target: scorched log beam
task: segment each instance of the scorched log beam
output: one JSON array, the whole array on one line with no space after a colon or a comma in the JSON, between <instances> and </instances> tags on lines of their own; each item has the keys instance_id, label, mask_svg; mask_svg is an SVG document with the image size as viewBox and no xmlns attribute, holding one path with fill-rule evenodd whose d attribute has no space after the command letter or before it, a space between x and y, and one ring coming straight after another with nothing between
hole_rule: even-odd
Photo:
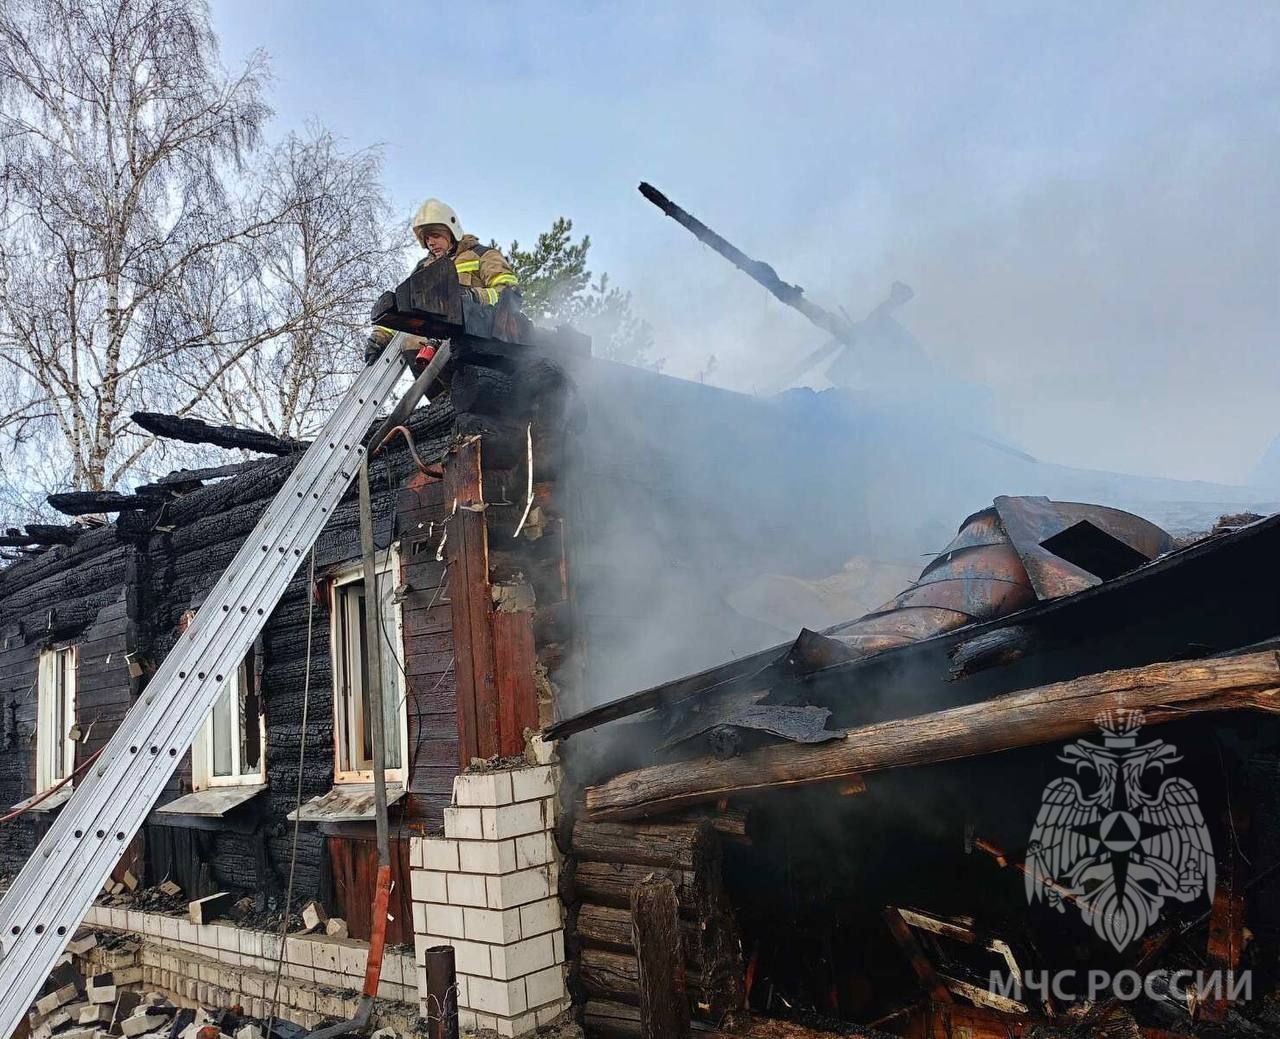
<instances>
[{"instance_id":1,"label":"scorched log beam","mask_svg":"<svg viewBox=\"0 0 1280 1039\"><path fill-rule=\"evenodd\" d=\"M692 918L696 913L694 893L695 876L691 871L656 869L652 866L584 861L578 864L573 876L575 888L583 900L602 905L623 908L629 907L631 889L652 876L671 880L686 912Z\"/></svg>"},{"instance_id":2,"label":"scorched log beam","mask_svg":"<svg viewBox=\"0 0 1280 1039\"><path fill-rule=\"evenodd\" d=\"M649 879L636 886L631 893L631 911L633 927L633 943L637 957L641 1031L645 1039L686 1039L690 1032L690 1008L686 990L686 978L675 889L669 880Z\"/></svg>"},{"instance_id":3,"label":"scorched log beam","mask_svg":"<svg viewBox=\"0 0 1280 1039\"><path fill-rule=\"evenodd\" d=\"M488 543L482 482L481 440L474 437L454 446L445 465L446 494L457 505L447 527L448 590L452 604L451 617L456 654L458 745L460 766L466 768L474 757L487 758L499 754L499 706L494 643L490 617L491 605L488 566Z\"/></svg>"},{"instance_id":4,"label":"scorched log beam","mask_svg":"<svg viewBox=\"0 0 1280 1039\"><path fill-rule=\"evenodd\" d=\"M710 826L704 823L647 823L637 824L601 823L578 819L574 823L571 839L571 853L579 859L604 863L626 863L643 866L692 871L698 868L699 860L704 857Z\"/></svg>"},{"instance_id":5,"label":"scorched log beam","mask_svg":"<svg viewBox=\"0 0 1280 1039\"><path fill-rule=\"evenodd\" d=\"M131 420L143 429L159 437L191 443L206 443L225 448L240 449L274 455L288 455L304 451L308 443L280 437L265 431L227 425L212 424L190 417L140 411L132 413Z\"/></svg>"},{"instance_id":6,"label":"scorched log beam","mask_svg":"<svg viewBox=\"0 0 1280 1039\"><path fill-rule=\"evenodd\" d=\"M163 503L165 499L155 495L129 495L111 491L76 491L50 494L47 498L48 503L56 510L67 515L77 516L101 513L151 509Z\"/></svg>"},{"instance_id":7,"label":"scorched log beam","mask_svg":"<svg viewBox=\"0 0 1280 1039\"><path fill-rule=\"evenodd\" d=\"M631 913L628 909L590 904L583 904L578 907L575 930L578 937L584 944L631 955L635 954ZM698 944L700 929L697 923L687 919L681 919L679 925L686 964L696 967L700 963Z\"/></svg>"},{"instance_id":8,"label":"scorched log beam","mask_svg":"<svg viewBox=\"0 0 1280 1039\"><path fill-rule=\"evenodd\" d=\"M592 820L628 819L739 794L826 782L895 767L932 764L1015 748L1074 739L1094 729L1096 715L1109 709L1142 709L1150 726L1205 712L1250 709L1273 713L1280 709L1280 654L1269 651L1233 657L1158 664L1085 676L970 705L848 730L840 739L818 745L774 745L726 761L710 757L656 765L624 773L586 790L585 805Z\"/></svg>"}]
</instances>

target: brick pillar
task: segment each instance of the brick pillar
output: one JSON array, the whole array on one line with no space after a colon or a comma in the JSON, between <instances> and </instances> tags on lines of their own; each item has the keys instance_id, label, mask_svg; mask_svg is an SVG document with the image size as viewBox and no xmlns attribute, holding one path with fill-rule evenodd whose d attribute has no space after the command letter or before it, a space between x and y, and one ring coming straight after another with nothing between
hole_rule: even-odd
<instances>
[{"instance_id":1,"label":"brick pillar","mask_svg":"<svg viewBox=\"0 0 1280 1039\"><path fill-rule=\"evenodd\" d=\"M551 1021L567 1008L569 1002L564 980L564 938L562 909L558 894L559 862L553 835L559 772L553 764L460 775L454 781L453 806L445 810L445 837L413 839L411 883L419 995L426 1015L425 949L437 945L453 945L458 979L458 1002L462 1028L491 1028L503 1036L519 1036Z\"/></svg>"}]
</instances>

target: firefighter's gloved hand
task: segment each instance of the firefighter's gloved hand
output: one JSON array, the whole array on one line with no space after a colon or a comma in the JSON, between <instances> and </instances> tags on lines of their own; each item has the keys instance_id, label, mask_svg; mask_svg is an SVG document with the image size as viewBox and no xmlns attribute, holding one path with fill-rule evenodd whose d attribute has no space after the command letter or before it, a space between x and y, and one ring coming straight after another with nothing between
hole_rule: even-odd
<instances>
[{"instance_id":1,"label":"firefighter's gloved hand","mask_svg":"<svg viewBox=\"0 0 1280 1039\"><path fill-rule=\"evenodd\" d=\"M367 338L364 357L366 365L372 364L381 354L383 350L393 337L394 333L387 329L378 327L374 329Z\"/></svg>"}]
</instances>

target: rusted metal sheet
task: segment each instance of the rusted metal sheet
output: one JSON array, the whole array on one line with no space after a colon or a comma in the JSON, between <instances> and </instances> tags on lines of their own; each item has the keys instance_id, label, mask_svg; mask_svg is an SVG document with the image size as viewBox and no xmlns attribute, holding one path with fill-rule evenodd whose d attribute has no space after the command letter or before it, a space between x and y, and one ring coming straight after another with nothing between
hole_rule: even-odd
<instances>
[{"instance_id":1,"label":"rusted metal sheet","mask_svg":"<svg viewBox=\"0 0 1280 1039\"><path fill-rule=\"evenodd\" d=\"M928 638L979 621L1011 613L1035 603L1035 593L1016 550L1002 528L994 507L968 517L949 546L925 567L917 582L875 611L847 625L832 630L830 638L850 651L843 659L852 659ZM838 659L842 656L834 649L828 655Z\"/></svg>"},{"instance_id":2,"label":"rusted metal sheet","mask_svg":"<svg viewBox=\"0 0 1280 1039\"><path fill-rule=\"evenodd\" d=\"M1147 521L1119 510L1085 504L1053 502L1046 498L1020 498L1001 496L992 507L967 517L952 542L925 567L917 581L878 609L823 636L805 632L792 649L788 662L803 671L863 657L940 635L967 625L1002 617L1034 605L1038 599L1052 598L1099 584L1102 578L1054 552L1054 548L1073 552L1109 574L1142 563L1172 548L1170 536Z\"/></svg>"},{"instance_id":3,"label":"rusted metal sheet","mask_svg":"<svg viewBox=\"0 0 1280 1039\"><path fill-rule=\"evenodd\" d=\"M786 682L778 674L793 676L855 662L879 653L914 645L973 623L996 620L1007 614L995 609L975 616L939 606L912 605L910 609L887 608L900 602L901 595L883 609L820 633L805 628L789 648L778 647L616 700L549 727L547 736L560 738L653 708L665 708L682 700L707 698L723 690L740 690L747 684L775 687ZM1051 537L1056 537L1081 521L1097 522L1105 533L1121 532L1123 543L1133 550L1158 555L1172 544L1167 534L1145 521L1114 509L1042 500L1059 509ZM1005 531L995 506L968 516L948 548L926 567L923 576L941 575L946 565L966 566L960 554L997 545L1016 547ZM1104 588L1119 593L1133 582L1183 567L1202 565L1202 556L1224 548L1221 540L1188 548L1141 571L1103 582ZM1002 659L1000 645L976 645L972 662L962 652L956 655L953 678L1004 662L1024 653L1030 643L1011 637ZM1249 546L1274 538L1278 523L1270 521L1241 530L1233 550L1256 551ZM1025 605L1029 610L1041 602L1037 620L1069 605L1045 600L1034 594ZM1018 570L1005 555L1000 570L1018 583ZM1033 593L1036 588L1019 555L1016 561ZM1000 609L1015 607L1019 597L1005 595ZM1019 499L1001 499L1017 512ZM912 594L919 585L913 585L904 595Z\"/></svg>"},{"instance_id":4,"label":"rusted metal sheet","mask_svg":"<svg viewBox=\"0 0 1280 1039\"><path fill-rule=\"evenodd\" d=\"M1005 615L1032 604L1036 598L1029 584L1015 582L1000 576L976 573L971 576L932 580L908 589L894 599L890 609L903 610L919 607L948 610L965 615L970 621Z\"/></svg>"},{"instance_id":5,"label":"rusted metal sheet","mask_svg":"<svg viewBox=\"0 0 1280 1039\"><path fill-rule=\"evenodd\" d=\"M1042 600L1056 598L1083 590L1172 550L1174 545L1171 537L1159 527L1135 515L1120 510L1092 504L1051 501L1047 498L999 496L995 500L995 508L1011 542L1017 551L1038 597ZM1131 566L1098 574L1059 554L1045 545L1081 523L1088 524L1101 538L1113 540L1111 557L1127 548L1132 553ZM1107 548L1106 541L1100 541L1099 548Z\"/></svg>"},{"instance_id":6,"label":"rusted metal sheet","mask_svg":"<svg viewBox=\"0 0 1280 1039\"><path fill-rule=\"evenodd\" d=\"M971 581L985 579L1006 581L1011 584L1030 589L1030 582L1017 554L1006 540L1003 544L970 546L962 549L949 548L930 563L922 572L912 587L919 587L946 581L961 580Z\"/></svg>"}]
</instances>

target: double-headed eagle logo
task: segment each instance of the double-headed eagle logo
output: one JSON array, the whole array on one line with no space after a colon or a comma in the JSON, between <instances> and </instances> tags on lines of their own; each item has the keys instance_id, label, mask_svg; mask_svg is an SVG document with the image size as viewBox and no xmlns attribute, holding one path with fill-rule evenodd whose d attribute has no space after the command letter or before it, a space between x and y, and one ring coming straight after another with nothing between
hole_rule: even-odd
<instances>
[{"instance_id":1,"label":"double-headed eagle logo","mask_svg":"<svg viewBox=\"0 0 1280 1039\"><path fill-rule=\"evenodd\" d=\"M1069 902L1078 908L1085 923L1120 952L1156 922L1167 898L1189 903L1205 892L1211 902L1215 889L1215 858L1195 788L1185 778L1164 778L1152 794L1142 783L1150 771L1162 778L1166 768L1182 760L1175 747L1159 739L1139 744L1136 737L1145 720L1140 711L1112 710L1095 719L1103 735L1102 745L1082 739L1065 746L1059 760L1074 767L1076 774L1095 772L1098 788L1087 794L1076 778L1058 778L1046 785L1026 856L1026 892L1029 904L1044 898L1061 913Z\"/></svg>"}]
</instances>

